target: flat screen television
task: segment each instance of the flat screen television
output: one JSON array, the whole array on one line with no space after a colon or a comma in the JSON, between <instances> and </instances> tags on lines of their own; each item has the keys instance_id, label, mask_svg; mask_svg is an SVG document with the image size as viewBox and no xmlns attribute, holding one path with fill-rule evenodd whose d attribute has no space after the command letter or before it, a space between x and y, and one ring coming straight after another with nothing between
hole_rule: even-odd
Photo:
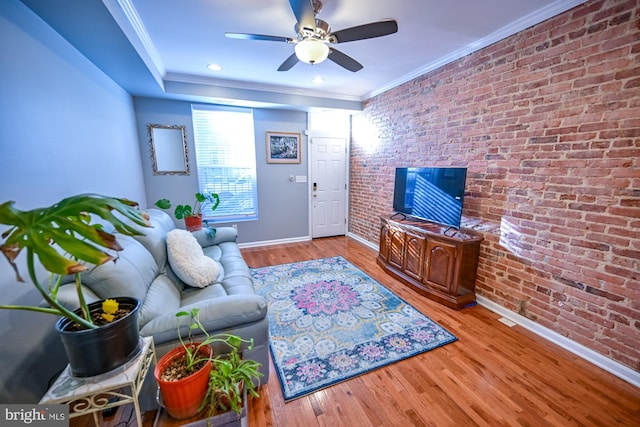
<instances>
[{"instance_id":1,"label":"flat screen television","mask_svg":"<svg viewBox=\"0 0 640 427\"><path fill-rule=\"evenodd\" d=\"M396 212L456 228L460 227L467 168L440 168L414 167L412 168L396 168L394 190L393 208Z\"/></svg>"}]
</instances>

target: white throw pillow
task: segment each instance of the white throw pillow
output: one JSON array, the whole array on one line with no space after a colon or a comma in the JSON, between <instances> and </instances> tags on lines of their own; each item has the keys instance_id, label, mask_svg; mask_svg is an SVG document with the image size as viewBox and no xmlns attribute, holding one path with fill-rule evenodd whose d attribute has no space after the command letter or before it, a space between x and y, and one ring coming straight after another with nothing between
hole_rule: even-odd
<instances>
[{"instance_id":1,"label":"white throw pillow","mask_svg":"<svg viewBox=\"0 0 640 427\"><path fill-rule=\"evenodd\" d=\"M195 287L202 288L214 283L221 277L222 267L218 262L204 255L202 248L199 244L194 236L188 231L180 229L175 229L167 233L167 252L169 264L177 276L186 284Z\"/></svg>"}]
</instances>

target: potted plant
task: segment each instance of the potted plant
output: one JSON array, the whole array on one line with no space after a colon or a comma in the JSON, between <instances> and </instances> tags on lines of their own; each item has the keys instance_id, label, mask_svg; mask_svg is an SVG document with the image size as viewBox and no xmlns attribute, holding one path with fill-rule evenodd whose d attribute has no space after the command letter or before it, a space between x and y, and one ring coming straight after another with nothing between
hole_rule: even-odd
<instances>
[{"instance_id":1,"label":"potted plant","mask_svg":"<svg viewBox=\"0 0 640 427\"><path fill-rule=\"evenodd\" d=\"M201 408L208 407L208 424L219 425L227 425L234 421L238 421L242 416L246 415L246 396L259 397L257 390L260 377L264 375L259 371L261 364L253 360L242 358L239 350L242 343L247 342L237 337L233 337L226 343L231 346L231 352L218 356L212 360L213 364L209 377L209 382L206 396L202 403ZM248 349L252 349L254 340L250 340ZM255 379L258 384L253 384Z\"/></svg>"},{"instance_id":2,"label":"potted plant","mask_svg":"<svg viewBox=\"0 0 640 427\"><path fill-rule=\"evenodd\" d=\"M202 211L207 205L211 205L210 208L212 211L216 209L220 202L219 195L216 193L199 192L195 194L195 203L192 205L177 205L174 211L174 216L179 220L184 218L186 230L191 231L199 231L202 227ZM172 203L168 199L164 198L157 201L154 205L162 209L169 209L172 207Z\"/></svg>"},{"instance_id":3,"label":"potted plant","mask_svg":"<svg viewBox=\"0 0 640 427\"><path fill-rule=\"evenodd\" d=\"M140 303L132 298L115 299L111 301L87 304L82 291L80 274L90 268L87 264L97 266L116 259L109 251L118 251L122 249L114 234L105 231L101 224L92 223L92 215L101 218L104 222L112 224L117 232L129 236L142 234L135 226L148 226L148 218L137 207L137 202L94 194L83 194L63 199L49 207L23 211L16 209L12 200L0 205L0 224L10 227L0 235L2 242L0 249L16 273L17 281L24 282L18 270L16 259L22 250L26 249L27 270L33 285L50 307L11 305L0 305L0 309L25 310L62 316L55 326L61 336L74 376L92 376L105 372L123 364L135 354L139 347L139 340L137 316ZM58 301L57 295L64 278L69 274L74 275L79 309L72 311ZM48 284L42 284L36 276L36 258L49 274Z\"/></svg>"},{"instance_id":4,"label":"potted plant","mask_svg":"<svg viewBox=\"0 0 640 427\"><path fill-rule=\"evenodd\" d=\"M208 391L209 375L212 369L213 357L213 351L210 345L216 342L233 346L233 343L241 343L242 341L238 336L224 334L211 336L198 318L198 308L193 308L189 312L183 311L176 313L176 318L190 316L188 339L183 340L179 320L178 325L178 337L181 345L170 351L160 358L154 370L154 376L158 384L161 397L161 402L169 415L173 418L181 420L192 417L200 412L204 407L202 403ZM204 336L202 340L196 343L192 335L198 329Z\"/></svg>"}]
</instances>

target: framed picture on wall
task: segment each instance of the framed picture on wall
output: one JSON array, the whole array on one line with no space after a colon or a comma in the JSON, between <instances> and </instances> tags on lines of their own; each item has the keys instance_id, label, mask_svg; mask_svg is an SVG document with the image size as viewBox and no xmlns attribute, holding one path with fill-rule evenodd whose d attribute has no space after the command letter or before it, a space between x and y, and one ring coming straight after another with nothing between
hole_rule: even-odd
<instances>
[{"instance_id":1,"label":"framed picture on wall","mask_svg":"<svg viewBox=\"0 0 640 427\"><path fill-rule=\"evenodd\" d=\"M266 141L267 163L301 163L301 133L279 132L274 132L268 131L266 134Z\"/></svg>"}]
</instances>

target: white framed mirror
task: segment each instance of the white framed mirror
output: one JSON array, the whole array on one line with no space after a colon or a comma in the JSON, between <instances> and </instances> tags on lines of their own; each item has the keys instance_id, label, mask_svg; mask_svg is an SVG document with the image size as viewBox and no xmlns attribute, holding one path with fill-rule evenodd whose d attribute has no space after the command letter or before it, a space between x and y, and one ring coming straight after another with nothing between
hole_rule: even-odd
<instances>
[{"instance_id":1,"label":"white framed mirror","mask_svg":"<svg viewBox=\"0 0 640 427\"><path fill-rule=\"evenodd\" d=\"M175 125L168 125L148 124L149 141L151 152L153 175L189 175L190 173L187 150L185 126Z\"/></svg>"}]
</instances>

